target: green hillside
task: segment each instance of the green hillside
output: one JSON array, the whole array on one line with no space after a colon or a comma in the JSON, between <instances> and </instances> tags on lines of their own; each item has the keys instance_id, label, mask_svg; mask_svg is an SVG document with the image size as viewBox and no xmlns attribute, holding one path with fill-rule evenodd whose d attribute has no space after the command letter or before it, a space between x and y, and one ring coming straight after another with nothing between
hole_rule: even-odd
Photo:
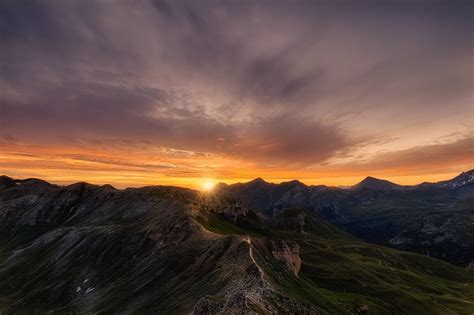
<instances>
[{"instance_id":1,"label":"green hillside","mask_svg":"<svg viewBox=\"0 0 474 315\"><path fill-rule=\"evenodd\" d=\"M251 213L234 223L219 214L212 213L205 217L201 216L199 221L210 231L222 234L250 235L255 248L256 260L264 271L266 279L286 294L311 304L324 313L362 313L366 312L404 314L472 314L474 310L474 273L453 266L445 262L420 255L367 244L348 235L306 211L293 209L285 211L281 215L289 220L299 212L304 213L307 229L301 233L275 227L271 227L259 220ZM297 276L290 272L282 263L275 259L265 243L269 238L298 243L300 249L301 269Z\"/></svg>"}]
</instances>

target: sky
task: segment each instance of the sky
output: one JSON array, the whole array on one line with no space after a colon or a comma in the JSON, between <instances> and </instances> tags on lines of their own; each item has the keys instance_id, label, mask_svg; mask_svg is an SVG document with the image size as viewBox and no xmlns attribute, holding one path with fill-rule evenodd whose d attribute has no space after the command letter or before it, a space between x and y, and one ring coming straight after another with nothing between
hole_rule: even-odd
<instances>
[{"instance_id":1,"label":"sky","mask_svg":"<svg viewBox=\"0 0 474 315\"><path fill-rule=\"evenodd\" d=\"M369 175L408 184L447 179L474 167L474 77L474 2L409 0L386 1L299 1L281 0L267 1L59 0L2 0L0 5L0 174L19 178L36 177L60 184L80 181L124 187L162 184L199 188L203 183L248 181L258 176L274 183L297 178L307 184L352 185Z\"/></svg>"}]
</instances>

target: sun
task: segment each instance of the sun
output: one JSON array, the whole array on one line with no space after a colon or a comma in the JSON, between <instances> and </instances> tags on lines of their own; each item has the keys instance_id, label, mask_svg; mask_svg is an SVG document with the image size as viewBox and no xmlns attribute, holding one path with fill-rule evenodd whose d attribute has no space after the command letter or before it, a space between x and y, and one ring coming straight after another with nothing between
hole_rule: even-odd
<instances>
[{"instance_id":1,"label":"sun","mask_svg":"<svg viewBox=\"0 0 474 315\"><path fill-rule=\"evenodd\" d=\"M208 180L203 181L201 185L201 186L204 191L208 191L208 192L212 191L215 185L215 182L212 180L208 179Z\"/></svg>"}]
</instances>

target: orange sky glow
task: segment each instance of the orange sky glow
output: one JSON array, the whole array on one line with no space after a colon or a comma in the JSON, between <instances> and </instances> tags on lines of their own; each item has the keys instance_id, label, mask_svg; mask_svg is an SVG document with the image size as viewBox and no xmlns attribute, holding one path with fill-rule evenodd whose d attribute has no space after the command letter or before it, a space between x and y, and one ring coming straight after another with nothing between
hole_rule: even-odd
<instances>
[{"instance_id":1,"label":"orange sky glow","mask_svg":"<svg viewBox=\"0 0 474 315\"><path fill-rule=\"evenodd\" d=\"M386 161L387 165L375 170L377 163L351 163L321 166L314 170L306 167L289 169L262 167L251 162L239 160L230 157L164 148L147 149L130 151L123 148L113 148L43 147L18 144L14 145L3 145L0 155L0 169L2 174L18 178L27 178L34 177L43 179L53 183L64 185L81 181L85 181L95 184L113 184L116 188L137 187L151 185L172 185L202 190L207 182L215 183L222 182L226 183L245 182L260 176L270 182L277 183L297 179L308 185L348 186L356 184L368 175L386 179L401 184L417 184L425 181L434 182L452 178L461 172L474 168L471 154L456 157L455 161L449 160L427 162L422 160L417 163L410 161L409 165L399 165L394 169L390 164L390 160Z\"/></svg>"}]
</instances>

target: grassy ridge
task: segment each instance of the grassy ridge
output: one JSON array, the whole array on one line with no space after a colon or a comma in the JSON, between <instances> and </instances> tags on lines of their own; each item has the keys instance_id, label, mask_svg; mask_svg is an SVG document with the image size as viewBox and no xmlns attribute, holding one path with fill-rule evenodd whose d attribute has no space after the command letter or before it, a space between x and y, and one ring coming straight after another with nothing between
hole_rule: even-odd
<instances>
[{"instance_id":1,"label":"grassy ridge","mask_svg":"<svg viewBox=\"0 0 474 315\"><path fill-rule=\"evenodd\" d=\"M276 260L262 242L255 241L255 255L259 264L264 270L269 280L281 291L287 295L303 300L325 313L347 313L362 312L366 307L374 313L419 314L473 314L474 307L474 274L468 271L438 260L416 254L399 251L365 243L351 237L316 217L309 218L311 228L303 233L297 233L288 229L270 228L251 215L249 219L232 222L221 215L211 213L205 217L200 217L199 221L209 230L221 234L249 235L255 239L272 238L295 242L299 244L302 263L301 271L297 277L287 270L284 265ZM289 219L296 214L297 210L284 213Z\"/></svg>"}]
</instances>

